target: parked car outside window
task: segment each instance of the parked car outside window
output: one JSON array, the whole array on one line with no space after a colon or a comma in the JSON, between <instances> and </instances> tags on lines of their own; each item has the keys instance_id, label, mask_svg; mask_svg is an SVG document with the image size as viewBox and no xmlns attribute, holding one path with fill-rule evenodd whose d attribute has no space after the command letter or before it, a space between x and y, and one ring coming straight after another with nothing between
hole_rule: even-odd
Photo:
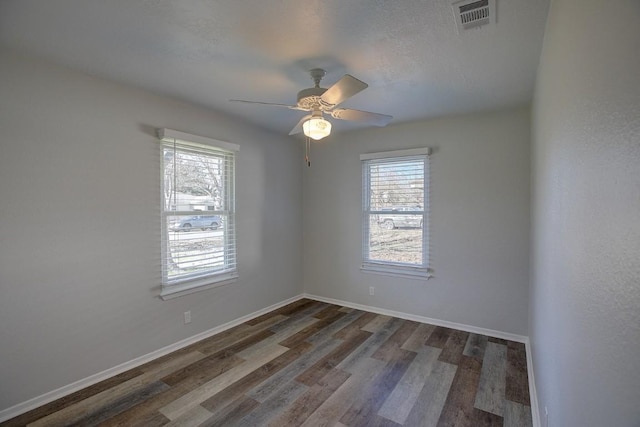
<instances>
[{"instance_id":1,"label":"parked car outside window","mask_svg":"<svg viewBox=\"0 0 640 427\"><path fill-rule=\"evenodd\" d=\"M377 222L380 227L390 230L396 228L422 228L423 222L422 207L418 206L414 206L410 207L403 207L383 208L382 211L389 211L389 214L379 214L378 217ZM413 215L405 214L408 212L420 212L420 214Z\"/></svg>"},{"instance_id":2,"label":"parked car outside window","mask_svg":"<svg viewBox=\"0 0 640 427\"><path fill-rule=\"evenodd\" d=\"M189 216L181 218L179 221L174 223L171 227L172 231L182 231L187 232L195 228L199 228L204 231L208 229L215 230L220 227L221 223L221 217L218 215L211 215L207 216L203 215L197 215L195 216Z\"/></svg>"}]
</instances>

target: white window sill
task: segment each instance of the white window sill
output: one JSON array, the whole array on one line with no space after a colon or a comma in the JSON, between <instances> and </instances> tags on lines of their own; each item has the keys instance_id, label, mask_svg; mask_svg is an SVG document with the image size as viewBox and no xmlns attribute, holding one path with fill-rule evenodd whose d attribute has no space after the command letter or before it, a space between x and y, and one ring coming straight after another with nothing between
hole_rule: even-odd
<instances>
[{"instance_id":1,"label":"white window sill","mask_svg":"<svg viewBox=\"0 0 640 427\"><path fill-rule=\"evenodd\" d=\"M237 272L233 272L222 275L203 278L177 284L169 285L163 285L159 296L163 300L168 300L180 297L186 295L226 285L237 281L238 276Z\"/></svg>"},{"instance_id":2,"label":"white window sill","mask_svg":"<svg viewBox=\"0 0 640 427\"><path fill-rule=\"evenodd\" d=\"M425 280L433 278L432 271L429 269L416 268L381 264L376 264L362 263L360 270L364 273L368 273L396 277Z\"/></svg>"}]
</instances>

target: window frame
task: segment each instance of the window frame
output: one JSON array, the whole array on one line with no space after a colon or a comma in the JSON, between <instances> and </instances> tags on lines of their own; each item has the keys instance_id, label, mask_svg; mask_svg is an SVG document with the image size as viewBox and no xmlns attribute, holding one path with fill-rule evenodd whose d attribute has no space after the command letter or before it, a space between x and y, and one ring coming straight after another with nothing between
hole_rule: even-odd
<instances>
[{"instance_id":1,"label":"window frame","mask_svg":"<svg viewBox=\"0 0 640 427\"><path fill-rule=\"evenodd\" d=\"M162 243L161 256L162 273L160 298L166 300L192 293L228 284L236 281L238 277L237 252L237 240L235 198L236 160L240 145L164 128L158 130L158 136L160 140L161 204L160 208L161 224L161 239ZM226 165L223 176L224 196L223 210L168 210L165 197L165 162L164 153L165 147L171 147L177 151L191 151L213 157L222 156ZM168 217L177 215L206 216L218 215L225 220L224 237L225 241L223 250L225 262L229 259L233 260L229 267L222 270L205 272L169 279L168 274L168 258L170 238L169 233L175 232L168 228Z\"/></svg>"},{"instance_id":2,"label":"window frame","mask_svg":"<svg viewBox=\"0 0 640 427\"><path fill-rule=\"evenodd\" d=\"M422 148L390 151L364 154L360 155L362 174L362 262L360 268L362 272L379 274L398 277L421 279L428 279L432 277L432 270L430 264L430 175L430 162L431 148ZM402 215L402 211L372 210L370 204L371 183L370 170L370 165L396 162L405 160L420 160L424 162L423 189L423 211L412 211L411 215L422 215L422 262L418 264L379 260L371 260L370 255L370 233L371 215L393 215L398 214Z\"/></svg>"}]
</instances>

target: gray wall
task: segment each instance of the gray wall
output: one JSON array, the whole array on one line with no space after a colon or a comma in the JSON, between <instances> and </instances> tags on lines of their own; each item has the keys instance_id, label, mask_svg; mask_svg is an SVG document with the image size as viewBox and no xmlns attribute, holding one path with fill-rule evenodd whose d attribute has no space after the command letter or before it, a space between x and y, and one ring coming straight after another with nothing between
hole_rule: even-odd
<instances>
[{"instance_id":1,"label":"gray wall","mask_svg":"<svg viewBox=\"0 0 640 427\"><path fill-rule=\"evenodd\" d=\"M540 407L544 426L544 406L549 410L549 426L558 427L640 426L640 45L640 1L556 0L551 7L539 71L534 104L533 137L533 232L530 334Z\"/></svg>"},{"instance_id":2,"label":"gray wall","mask_svg":"<svg viewBox=\"0 0 640 427\"><path fill-rule=\"evenodd\" d=\"M64 69L43 61L25 58L4 50L0 54L0 410L153 351L300 293L302 256L300 146L288 138L258 130L236 120L166 98ZM156 127L166 127L240 144L237 183L239 281L234 284L164 302L157 298L160 282L160 190L159 145L153 133ZM182 314L191 309L193 322L183 326Z\"/></svg>"},{"instance_id":3,"label":"gray wall","mask_svg":"<svg viewBox=\"0 0 640 427\"><path fill-rule=\"evenodd\" d=\"M322 142L312 144L311 167L304 170L304 289L309 293L366 305L506 332L527 335L527 321L529 263L530 155L530 110L523 108L507 111L471 115L412 123L334 135ZM390 277L361 272L361 203L362 195L360 154L426 146L434 148L431 165L432 192L431 196L432 262L436 278L426 281ZM375 286L375 296L369 296L369 286Z\"/></svg>"}]
</instances>

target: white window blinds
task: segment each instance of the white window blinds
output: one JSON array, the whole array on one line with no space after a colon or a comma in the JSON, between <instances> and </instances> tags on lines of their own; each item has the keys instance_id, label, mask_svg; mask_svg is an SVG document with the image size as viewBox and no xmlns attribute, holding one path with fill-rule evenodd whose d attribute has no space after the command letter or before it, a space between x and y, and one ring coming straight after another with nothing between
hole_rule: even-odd
<instances>
[{"instance_id":1,"label":"white window blinds","mask_svg":"<svg viewBox=\"0 0 640 427\"><path fill-rule=\"evenodd\" d=\"M405 276L429 277L429 148L361 155L363 184L363 258L362 269L383 273Z\"/></svg>"},{"instance_id":2,"label":"white window blinds","mask_svg":"<svg viewBox=\"0 0 640 427\"><path fill-rule=\"evenodd\" d=\"M162 142L162 182L163 290L161 296L187 291L194 288L211 285L234 279L237 275L235 212L235 159L238 149L237 145L162 128L159 132Z\"/></svg>"}]
</instances>

